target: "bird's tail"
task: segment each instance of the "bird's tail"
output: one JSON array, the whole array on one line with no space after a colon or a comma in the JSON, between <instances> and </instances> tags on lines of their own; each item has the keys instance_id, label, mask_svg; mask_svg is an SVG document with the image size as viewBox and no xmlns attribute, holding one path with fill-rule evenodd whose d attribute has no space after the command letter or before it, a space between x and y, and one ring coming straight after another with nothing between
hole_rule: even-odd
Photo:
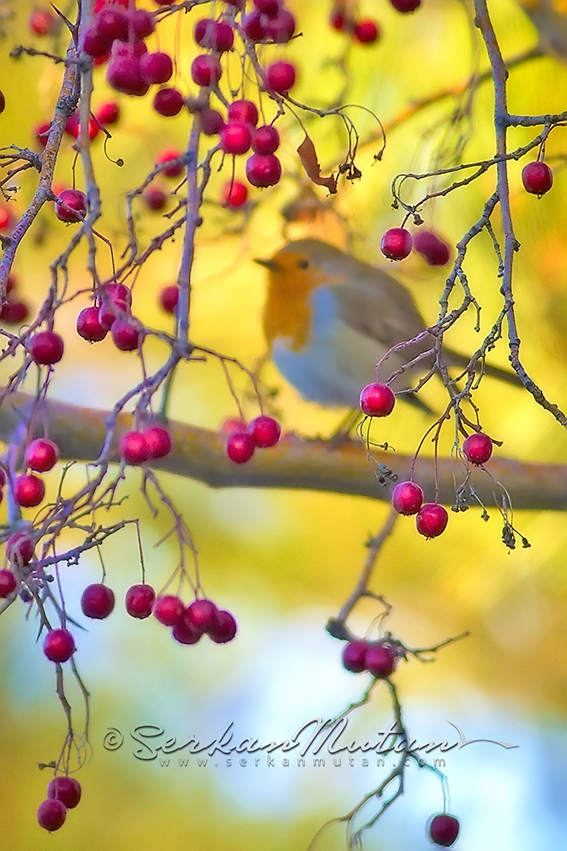
<instances>
[{"instance_id":1,"label":"bird's tail","mask_svg":"<svg viewBox=\"0 0 567 851\"><path fill-rule=\"evenodd\" d=\"M514 371L488 364L481 359L475 364L475 374L482 374L487 376L504 382L513 386L520 387L522 383L517 375ZM453 350L443 347L443 353L448 366L460 367L464 370L468 368L471 359Z\"/></svg>"}]
</instances>

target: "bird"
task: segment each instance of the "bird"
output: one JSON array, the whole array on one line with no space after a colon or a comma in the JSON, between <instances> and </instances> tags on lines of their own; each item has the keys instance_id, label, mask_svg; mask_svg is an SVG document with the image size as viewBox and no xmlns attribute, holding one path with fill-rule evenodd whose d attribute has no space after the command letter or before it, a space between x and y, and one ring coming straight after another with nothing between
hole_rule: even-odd
<instances>
[{"instance_id":1,"label":"bird","mask_svg":"<svg viewBox=\"0 0 567 851\"><path fill-rule=\"evenodd\" d=\"M263 329L271 358L279 372L306 400L327 407L358 408L361 389L376 380L386 380L403 366L434 347L436 340L431 334L391 354L383 365L384 376L377 376L376 364L393 346L422 334L428 327L411 294L403 284L383 270L360 260L321 240L307 238L289 242L269 259L254 259L268 271L267 291L263 312ZM411 389L415 380L435 368L436 353L432 352L397 376L389 386L405 400L429 413L432 409ZM520 383L514 372L484 364L483 373L516 385ZM443 357L446 364L466 368L470 359L444 346Z\"/></svg>"}]
</instances>

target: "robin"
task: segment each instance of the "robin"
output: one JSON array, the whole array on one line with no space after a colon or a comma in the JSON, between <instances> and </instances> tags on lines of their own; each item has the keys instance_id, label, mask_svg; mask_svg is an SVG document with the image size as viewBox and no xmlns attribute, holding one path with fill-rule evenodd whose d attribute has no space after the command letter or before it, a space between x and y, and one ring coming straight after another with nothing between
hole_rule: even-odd
<instances>
[{"instance_id":1,"label":"robin","mask_svg":"<svg viewBox=\"0 0 567 851\"><path fill-rule=\"evenodd\" d=\"M267 294L263 319L264 331L272 359L284 378L297 389L304 399L324 406L358 408L361 388L377 380L385 380L403 366L434 347L435 339L432 334L391 354L383 365L384 375L376 376L376 364L394 345L419 336L427 327L409 291L398 281L384 271L359 260L331 245L317 239L304 239L288 243L270 259L256 261L269 270ZM435 367L436 355L432 353L406 369L392 381L391 387L408 401L424 410L431 410L411 389L413 381ZM483 370L486 374L517 385L519 381L514 373L486 365ZM469 359L443 346L443 357L447 365L466 367Z\"/></svg>"}]
</instances>

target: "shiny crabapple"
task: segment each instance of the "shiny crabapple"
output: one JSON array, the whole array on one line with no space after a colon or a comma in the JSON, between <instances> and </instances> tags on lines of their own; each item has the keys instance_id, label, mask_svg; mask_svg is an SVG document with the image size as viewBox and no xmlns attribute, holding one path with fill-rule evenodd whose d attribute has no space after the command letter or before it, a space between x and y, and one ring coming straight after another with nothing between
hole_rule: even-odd
<instances>
[{"instance_id":1,"label":"shiny crabapple","mask_svg":"<svg viewBox=\"0 0 567 851\"><path fill-rule=\"evenodd\" d=\"M246 432L233 431L229 434L225 446L225 450L229 459L235 463L241 464L249 461L253 456L256 445L253 436Z\"/></svg>"},{"instance_id":2,"label":"shiny crabapple","mask_svg":"<svg viewBox=\"0 0 567 851\"><path fill-rule=\"evenodd\" d=\"M219 137L221 150L225 153L235 155L241 155L245 153L250 149L252 141L252 128L246 124L242 123L227 123L220 130Z\"/></svg>"},{"instance_id":3,"label":"shiny crabapple","mask_svg":"<svg viewBox=\"0 0 567 851\"><path fill-rule=\"evenodd\" d=\"M111 88L121 93L132 96L142 96L147 93L149 86L142 75L140 59L132 49L127 55L119 54L111 58L107 67L107 81Z\"/></svg>"},{"instance_id":4,"label":"shiny crabapple","mask_svg":"<svg viewBox=\"0 0 567 851\"><path fill-rule=\"evenodd\" d=\"M33 470L37 472L46 472L52 469L58 461L59 455L59 447L52 441L45 438L39 438L30 442L26 448L25 455L25 460L28 466Z\"/></svg>"},{"instance_id":5,"label":"shiny crabapple","mask_svg":"<svg viewBox=\"0 0 567 851\"><path fill-rule=\"evenodd\" d=\"M155 25L153 15L146 10L133 8L129 13L131 28L136 39L143 40L152 34L155 30Z\"/></svg>"},{"instance_id":6,"label":"shiny crabapple","mask_svg":"<svg viewBox=\"0 0 567 851\"><path fill-rule=\"evenodd\" d=\"M142 198L147 208L155 212L159 212L165 209L170 196L167 190L157 184L151 184L142 192Z\"/></svg>"},{"instance_id":7,"label":"shiny crabapple","mask_svg":"<svg viewBox=\"0 0 567 851\"><path fill-rule=\"evenodd\" d=\"M58 663L62 663L68 661L76 650L72 634L66 628L57 628L49 631L44 640L43 649L44 655L51 661Z\"/></svg>"},{"instance_id":8,"label":"shiny crabapple","mask_svg":"<svg viewBox=\"0 0 567 851\"><path fill-rule=\"evenodd\" d=\"M17 581L12 571L7 569L0 569L0 599L4 599L10 596L15 590L17 586Z\"/></svg>"},{"instance_id":9,"label":"shiny crabapple","mask_svg":"<svg viewBox=\"0 0 567 851\"><path fill-rule=\"evenodd\" d=\"M274 154L278 148L280 143L280 137L276 128L271 125L265 125L255 129L252 135L252 148L255 153L262 154Z\"/></svg>"},{"instance_id":10,"label":"shiny crabapple","mask_svg":"<svg viewBox=\"0 0 567 851\"><path fill-rule=\"evenodd\" d=\"M76 807L80 801L82 792L80 783L74 778L61 775L53 778L50 782L47 789L47 798L61 801L67 809L72 809Z\"/></svg>"},{"instance_id":11,"label":"shiny crabapple","mask_svg":"<svg viewBox=\"0 0 567 851\"><path fill-rule=\"evenodd\" d=\"M151 616L156 596L154 588L150 585L146 584L138 584L132 586L127 590L125 598L125 608L127 612L131 617L139 619L144 619Z\"/></svg>"},{"instance_id":12,"label":"shiny crabapple","mask_svg":"<svg viewBox=\"0 0 567 851\"><path fill-rule=\"evenodd\" d=\"M380 244L380 248L383 255L389 259L396 261L404 259L411 253L413 241L410 232L403 228L391 228L383 234Z\"/></svg>"},{"instance_id":13,"label":"shiny crabapple","mask_svg":"<svg viewBox=\"0 0 567 851\"><path fill-rule=\"evenodd\" d=\"M258 121L259 115L257 106L252 101L241 99L230 103L228 107L227 114L229 121L234 122L241 122L255 127Z\"/></svg>"},{"instance_id":14,"label":"shiny crabapple","mask_svg":"<svg viewBox=\"0 0 567 851\"><path fill-rule=\"evenodd\" d=\"M99 123L105 127L114 125L118 122L121 113L120 106L116 101L107 101L100 106L95 114Z\"/></svg>"},{"instance_id":15,"label":"shiny crabapple","mask_svg":"<svg viewBox=\"0 0 567 851\"><path fill-rule=\"evenodd\" d=\"M202 633L207 633L215 627L218 609L212 601L207 599L196 599L186 608L185 620Z\"/></svg>"},{"instance_id":16,"label":"shiny crabapple","mask_svg":"<svg viewBox=\"0 0 567 851\"><path fill-rule=\"evenodd\" d=\"M381 643L369 644L365 659L365 667L376 679L384 679L388 677L393 673L396 663L397 656L394 648L387 644Z\"/></svg>"},{"instance_id":17,"label":"shiny crabapple","mask_svg":"<svg viewBox=\"0 0 567 851\"><path fill-rule=\"evenodd\" d=\"M264 26L266 37L277 44L283 44L289 42L295 33L296 27L296 21L294 16L289 10L281 8L276 16L265 21Z\"/></svg>"},{"instance_id":18,"label":"shiny crabapple","mask_svg":"<svg viewBox=\"0 0 567 851\"><path fill-rule=\"evenodd\" d=\"M157 158L156 164L163 166L160 171L160 173L167 177L173 178L177 178L183 175L185 168L184 164L176 161L183 157L183 153L180 149L169 148L162 151Z\"/></svg>"},{"instance_id":19,"label":"shiny crabapple","mask_svg":"<svg viewBox=\"0 0 567 851\"><path fill-rule=\"evenodd\" d=\"M344 668L351 673L360 673L366 670L366 656L369 645L366 641L360 640L354 640L347 643L342 654L342 663Z\"/></svg>"},{"instance_id":20,"label":"shiny crabapple","mask_svg":"<svg viewBox=\"0 0 567 851\"><path fill-rule=\"evenodd\" d=\"M417 253L421 255L428 265L433 266L442 266L448 264L450 257L450 249L448 244L436 234L430 231L421 230L413 236L413 248Z\"/></svg>"},{"instance_id":21,"label":"shiny crabapple","mask_svg":"<svg viewBox=\"0 0 567 851\"><path fill-rule=\"evenodd\" d=\"M462 450L467 460L471 463L477 465L481 465L487 462L491 457L493 449L493 442L489 436L481 432L477 432L470 435L464 440Z\"/></svg>"},{"instance_id":22,"label":"shiny crabapple","mask_svg":"<svg viewBox=\"0 0 567 851\"><path fill-rule=\"evenodd\" d=\"M133 324L127 320L117 319L113 324L111 330L111 335L114 345L121 351L129 352L138 349L143 339L143 333Z\"/></svg>"},{"instance_id":23,"label":"shiny crabapple","mask_svg":"<svg viewBox=\"0 0 567 851\"><path fill-rule=\"evenodd\" d=\"M359 402L361 410L365 415L373 417L379 417L388 416L393 410L395 403L395 396L392 390L386 385L376 382L364 386L361 392Z\"/></svg>"},{"instance_id":24,"label":"shiny crabapple","mask_svg":"<svg viewBox=\"0 0 567 851\"><path fill-rule=\"evenodd\" d=\"M56 831L64 824L66 817L67 809L61 800L53 799L47 799L40 804L37 813L37 821L39 826L50 832Z\"/></svg>"},{"instance_id":25,"label":"shiny crabapple","mask_svg":"<svg viewBox=\"0 0 567 851\"><path fill-rule=\"evenodd\" d=\"M173 637L179 644L190 645L197 643L203 634L201 630L195 628L187 619L187 612L185 608L180 618L173 626L172 633Z\"/></svg>"},{"instance_id":26,"label":"shiny crabapple","mask_svg":"<svg viewBox=\"0 0 567 851\"><path fill-rule=\"evenodd\" d=\"M423 503L424 495L421 487L412 481L405 481L397 484L394 488L392 494L392 505L395 511L400 514L410 516L418 513Z\"/></svg>"},{"instance_id":27,"label":"shiny crabapple","mask_svg":"<svg viewBox=\"0 0 567 851\"><path fill-rule=\"evenodd\" d=\"M541 196L551 189L553 182L553 173L550 167L544 162L536 161L527 164L523 169L521 174L522 182L526 191L531 194Z\"/></svg>"},{"instance_id":28,"label":"shiny crabapple","mask_svg":"<svg viewBox=\"0 0 567 851\"><path fill-rule=\"evenodd\" d=\"M242 207L246 202L248 198L248 188L244 183L234 180L226 183L223 188L222 195L223 205L234 209Z\"/></svg>"},{"instance_id":29,"label":"shiny crabapple","mask_svg":"<svg viewBox=\"0 0 567 851\"><path fill-rule=\"evenodd\" d=\"M64 351L64 342L60 335L53 331L49 330L45 330L36 333L30 338L28 346L32 360L38 365L53 365L62 359Z\"/></svg>"},{"instance_id":30,"label":"shiny crabapple","mask_svg":"<svg viewBox=\"0 0 567 851\"><path fill-rule=\"evenodd\" d=\"M234 31L231 25L225 21L216 21L209 18L205 18L196 22L194 29L194 37L197 44L202 47L220 52L226 52L231 50L234 44Z\"/></svg>"},{"instance_id":31,"label":"shiny crabapple","mask_svg":"<svg viewBox=\"0 0 567 851\"><path fill-rule=\"evenodd\" d=\"M206 108L199 113L199 122L202 133L207 136L211 136L218 135L225 123L222 114L217 110L209 108Z\"/></svg>"},{"instance_id":32,"label":"shiny crabapple","mask_svg":"<svg viewBox=\"0 0 567 851\"><path fill-rule=\"evenodd\" d=\"M454 844L459 834L460 826L458 819L451 815L444 813L434 815L429 824L428 831L430 840L437 845L444 847L449 847Z\"/></svg>"},{"instance_id":33,"label":"shiny crabapple","mask_svg":"<svg viewBox=\"0 0 567 851\"><path fill-rule=\"evenodd\" d=\"M66 189L60 192L55 204L55 213L58 219L67 223L76 223L84 219L87 211L87 199L85 193L79 190L71 189Z\"/></svg>"},{"instance_id":34,"label":"shiny crabapple","mask_svg":"<svg viewBox=\"0 0 567 851\"><path fill-rule=\"evenodd\" d=\"M142 76L146 83L153 84L162 84L167 82L173 75L173 62L169 54L162 52L156 52L154 53L146 53L140 59L140 69Z\"/></svg>"},{"instance_id":35,"label":"shiny crabapple","mask_svg":"<svg viewBox=\"0 0 567 851\"><path fill-rule=\"evenodd\" d=\"M18 505L24 508L35 507L41 503L45 495L45 485L42 479L33 474L25 474L17 477L14 483L14 498Z\"/></svg>"},{"instance_id":36,"label":"shiny crabapple","mask_svg":"<svg viewBox=\"0 0 567 851\"><path fill-rule=\"evenodd\" d=\"M448 523L448 514L444 506L437 503L424 503L416 516L416 527L418 532L426 538L435 538L443 533Z\"/></svg>"},{"instance_id":37,"label":"shiny crabapple","mask_svg":"<svg viewBox=\"0 0 567 851\"><path fill-rule=\"evenodd\" d=\"M247 38L254 42L261 42L267 38L267 32L265 24L265 19L262 13L257 10L254 10L244 16L242 20L242 28Z\"/></svg>"},{"instance_id":38,"label":"shiny crabapple","mask_svg":"<svg viewBox=\"0 0 567 851\"><path fill-rule=\"evenodd\" d=\"M110 615L114 608L115 604L115 596L113 591L107 586L102 583L95 583L86 587L82 594L80 603L83 614L87 617L93 619L104 619Z\"/></svg>"},{"instance_id":39,"label":"shiny crabapple","mask_svg":"<svg viewBox=\"0 0 567 851\"><path fill-rule=\"evenodd\" d=\"M286 94L295 85L296 79L296 70L293 64L284 60L280 60L269 65L266 70L266 83L268 90L278 94Z\"/></svg>"},{"instance_id":40,"label":"shiny crabapple","mask_svg":"<svg viewBox=\"0 0 567 851\"><path fill-rule=\"evenodd\" d=\"M172 451L172 439L170 433L165 427L158 425L152 425L143 432L146 441L150 448L150 459L158 459L166 457Z\"/></svg>"},{"instance_id":41,"label":"shiny crabapple","mask_svg":"<svg viewBox=\"0 0 567 851\"><path fill-rule=\"evenodd\" d=\"M394 9L400 13L405 14L411 13L415 11L421 4L421 0L389 0Z\"/></svg>"},{"instance_id":42,"label":"shiny crabapple","mask_svg":"<svg viewBox=\"0 0 567 851\"><path fill-rule=\"evenodd\" d=\"M19 530L11 535L7 541L6 550L6 554L9 561L21 567L26 565L33 559L35 552L35 546L34 541L30 534L24 530Z\"/></svg>"},{"instance_id":43,"label":"shiny crabapple","mask_svg":"<svg viewBox=\"0 0 567 851\"><path fill-rule=\"evenodd\" d=\"M282 170L281 162L275 154L264 154L254 153L246 160L245 173L250 184L258 188L266 188L277 184L281 178Z\"/></svg>"},{"instance_id":44,"label":"shiny crabapple","mask_svg":"<svg viewBox=\"0 0 567 851\"><path fill-rule=\"evenodd\" d=\"M28 26L31 32L39 36L45 36L54 34L57 30L58 26L58 19L49 8L44 7L40 7L33 10L28 20Z\"/></svg>"},{"instance_id":45,"label":"shiny crabapple","mask_svg":"<svg viewBox=\"0 0 567 851\"><path fill-rule=\"evenodd\" d=\"M220 62L217 57L209 54L204 54L196 56L191 65L191 76L195 84L204 87L208 87L216 85L222 76L222 70Z\"/></svg>"},{"instance_id":46,"label":"shiny crabapple","mask_svg":"<svg viewBox=\"0 0 567 851\"><path fill-rule=\"evenodd\" d=\"M181 618L185 610L185 606L180 598L174 595L164 595L156 600L153 610L153 616L162 624L168 627L173 627Z\"/></svg>"},{"instance_id":47,"label":"shiny crabapple","mask_svg":"<svg viewBox=\"0 0 567 851\"><path fill-rule=\"evenodd\" d=\"M155 95L153 102L153 107L156 112L164 117L174 117L180 113L184 105L185 101L183 95L178 89L171 87L163 87Z\"/></svg>"},{"instance_id":48,"label":"shiny crabapple","mask_svg":"<svg viewBox=\"0 0 567 851\"><path fill-rule=\"evenodd\" d=\"M247 429L248 433L252 435L255 445L260 448L267 448L276 445L280 438L281 434L281 426L274 418L264 415L260 415L249 422Z\"/></svg>"},{"instance_id":49,"label":"shiny crabapple","mask_svg":"<svg viewBox=\"0 0 567 851\"><path fill-rule=\"evenodd\" d=\"M77 334L90 343L102 341L108 335L108 328L102 325L100 315L101 309L95 306L90 306L82 309L77 318L76 325ZM112 314L112 322L117 317Z\"/></svg>"},{"instance_id":50,"label":"shiny crabapple","mask_svg":"<svg viewBox=\"0 0 567 851\"><path fill-rule=\"evenodd\" d=\"M216 643L227 643L235 637L237 630L237 624L235 619L231 613L225 610L217 610L215 622L209 629L208 634L212 641Z\"/></svg>"},{"instance_id":51,"label":"shiny crabapple","mask_svg":"<svg viewBox=\"0 0 567 851\"><path fill-rule=\"evenodd\" d=\"M151 447L145 435L139 431L129 431L120 438L119 447L120 455L127 464L134 465L139 465L145 463L151 457Z\"/></svg>"},{"instance_id":52,"label":"shiny crabapple","mask_svg":"<svg viewBox=\"0 0 567 851\"><path fill-rule=\"evenodd\" d=\"M355 24L353 34L355 39L361 44L374 44L379 38L381 33L378 24L374 20L368 19L359 21Z\"/></svg>"}]
</instances>

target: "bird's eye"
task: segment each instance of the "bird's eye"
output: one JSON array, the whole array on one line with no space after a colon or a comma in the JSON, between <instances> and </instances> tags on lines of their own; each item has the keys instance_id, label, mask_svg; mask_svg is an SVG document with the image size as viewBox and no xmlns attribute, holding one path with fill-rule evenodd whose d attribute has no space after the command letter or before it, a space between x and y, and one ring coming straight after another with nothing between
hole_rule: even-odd
<instances>
[{"instance_id":1,"label":"bird's eye","mask_svg":"<svg viewBox=\"0 0 567 851\"><path fill-rule=\"evenodd\" d=\"M298 267L302 269L306 269L309 265L309 261L306 259L302 259L298 261Z\"/></svg>"}]
</instances>

